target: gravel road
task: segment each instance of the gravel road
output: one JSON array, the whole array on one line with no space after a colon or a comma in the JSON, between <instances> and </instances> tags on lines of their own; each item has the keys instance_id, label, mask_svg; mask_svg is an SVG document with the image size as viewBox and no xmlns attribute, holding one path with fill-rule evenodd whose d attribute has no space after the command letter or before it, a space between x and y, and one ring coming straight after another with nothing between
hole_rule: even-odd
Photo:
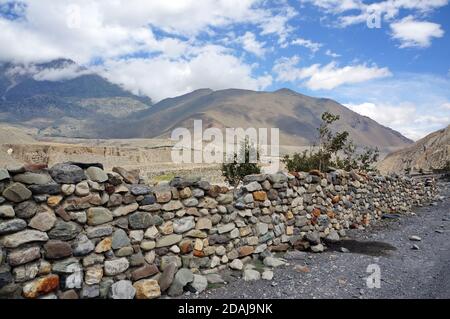
<instances>
[{"instance_id":1,"label":"gravel road","mask_svg":"<svg viewBox=\"0 0 450 319\"><path fill-rule=\"evenodd\" d=\"M349 241L344 241L340 245L349 249L348 253L341 252L339 246L332 247L324 253L317 254L307 253L303 260L289 261L288 265L275 269L273 281L262 280L247 282L232 276L228 276L229 283L224 286L209 290L199 295L183 296L191 299L228 298L233 299L298 298L302 299L333 298L450 298L450 183L440 185L443 198L432 205L414 209L412 214L403 216L398 219L385 219L370 229L363 231L348 231ZM372 272L367 272L367 266L377 264L380 270L380 288L368 288L366 279ZM410 236L419 236L421 241L410 240ZM413 245L417 245L419 249L413 249Z\"/></svg>"}]
</instances>

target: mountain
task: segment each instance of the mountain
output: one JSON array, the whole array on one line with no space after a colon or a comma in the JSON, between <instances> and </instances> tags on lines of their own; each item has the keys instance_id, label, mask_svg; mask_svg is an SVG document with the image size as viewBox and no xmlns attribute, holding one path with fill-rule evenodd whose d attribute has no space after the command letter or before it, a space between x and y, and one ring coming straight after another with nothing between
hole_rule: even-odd
<instances>
[{"instance_id":1,"label":"mountain","mask_svg":"<svg viewBox=\"0 0 450 319\"><path fill-rule=\"evenodd\" d=\"M134 112L148 109L153 104L150 98L135 95L110 82L104 78L78 65L73 60L59 59L50 62L38 64L14 64L8 63L0 64L0 121L10 123L18 124L28 127L39 128L42 135L73 135L89 137L94 133L90 128L95 126L98 121L127 116Z\"/></svg>"},{"instance_id":2,"label":"mountain","mask_svg":"<svg viewBox=\"0 0 450 319\"><path fill-rule=\"evenodd\" d=\"M420 170L428 171L432 169L440 169L444 167L447 161L450 161L450 125L446 128L432 133L410 146L387 155L378 165L378 169L383 173L403 173L407 169L412 169L413 172L417 172Z\"/></svg>"},{"instance_id":3,"label":"mountain","mask_svg":"<svg viewBox=\"0 0 450 319\"><path fill-rule=\"evenodd\" d=\"M340 121L335 125L335 129L346 130L350 133L351 138L359 145L377 146L383 148L405 147L413 142L397 132L381 125L369 118L358 114L330 99L313 98L287 89L283 89L273 92L259 92L236 89L231 89L215 91L208 89L201 89L179 97L162 100L151 108L130 115L127 120L128 125L120 130L115 129L117 124L109 128L105 127L98 131L99 135L105 137L125 138L138 137L168 137L173 129L179 127L192 128L194 119L201 119L205 128L214 126L220 128L231 127L280 128L280 143L284 145L305 146L315 144L317 137L317 132L316 128L320 125L322 113L326 111L340 115Z\"/></svg>"}]
</instances>

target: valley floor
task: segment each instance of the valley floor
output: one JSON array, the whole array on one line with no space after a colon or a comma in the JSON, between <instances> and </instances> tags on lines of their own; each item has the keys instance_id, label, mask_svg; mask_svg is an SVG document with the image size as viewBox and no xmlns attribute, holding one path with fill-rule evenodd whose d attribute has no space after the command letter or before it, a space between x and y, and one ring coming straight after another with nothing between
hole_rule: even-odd
<instances>
[{"instance_id":1,"label":"valley floor","mask_svg":"<svg viewBox=\"0 0 450 319\"><path fill-rule=\"evenodd\" d=\"M348 237L352 240L339 244L349 249L350 253L343 253L338 246L331 248L326 252L319 254L306 253L304 260L298 260L274 270L274 277L272 281L260 280L246 283L241 279L229 276L229 285L209 290L197 296L192 294L184 297L193 299L216 298L246 299L259 298L263 299L270 298L281 299L355 298L359 299L376 298L450 298L450 183L441 184L441 194L444 198L433 205L414 209L413 214L396 219L385 219L375 226L365 231L348 231ZM381 273L381 288L367 288L366 279L372 272L367 272L367 267L374 264L379 265ZM410 236L419 236L422 241L410 241ZM419 250L412 249L413 245L417 245Z\"/></svg>"}]
</instances>

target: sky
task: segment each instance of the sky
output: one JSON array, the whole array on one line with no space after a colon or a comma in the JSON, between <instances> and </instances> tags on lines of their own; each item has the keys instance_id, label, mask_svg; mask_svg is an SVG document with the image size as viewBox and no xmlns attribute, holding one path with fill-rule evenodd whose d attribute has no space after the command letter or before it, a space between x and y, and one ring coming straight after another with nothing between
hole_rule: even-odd
<instances>
[{"instance_id":1,"label":"sky","mask_svg":"<svg viewBox=\"0 0 450 319\"><path fill-rule=\"evenodd\" d=\"M303 94L334 99L356 112L370 117L382 124L390 127L415 140L450 124L450 0L176 0L34 0L14 1L0 0L0 62L11 62L29 64L60 58L68 58L137 94L150 96L155 102L165 98L176 96L201 88L221 89L232 88L272 91L282 88L289 88ZM40 74L36 79L57 81L87 72L70 66L67 70Z\"/></svg>"}]
</instances>

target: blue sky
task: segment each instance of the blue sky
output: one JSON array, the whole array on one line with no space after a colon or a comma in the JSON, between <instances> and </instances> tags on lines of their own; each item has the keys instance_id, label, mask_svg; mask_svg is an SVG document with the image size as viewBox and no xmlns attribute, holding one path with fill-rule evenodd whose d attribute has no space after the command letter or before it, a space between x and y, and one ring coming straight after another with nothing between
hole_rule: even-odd
<instances>
[{"instance_id":1,"label":"blue sky","mask_svg":"<svg viewBox=\"0 0 450 319\"><path fill-rule=\"evenodd\" d=\"M0 0L0 60L22 63L28 72L33 72L32 63L61 57L70 58L135 93L147 95L156 101L206 87L221 89L233 87L257 90L274 90L284 87L312 96L333 98L357 112L371 117L413 139L417 139L450 123L450 6L447 0L208 0L151 1L139 0L66 0L14 1ZM86 72L72 67L67 70L36 75L37 79L59 80Z\"/></svg>"}]
</instances>

